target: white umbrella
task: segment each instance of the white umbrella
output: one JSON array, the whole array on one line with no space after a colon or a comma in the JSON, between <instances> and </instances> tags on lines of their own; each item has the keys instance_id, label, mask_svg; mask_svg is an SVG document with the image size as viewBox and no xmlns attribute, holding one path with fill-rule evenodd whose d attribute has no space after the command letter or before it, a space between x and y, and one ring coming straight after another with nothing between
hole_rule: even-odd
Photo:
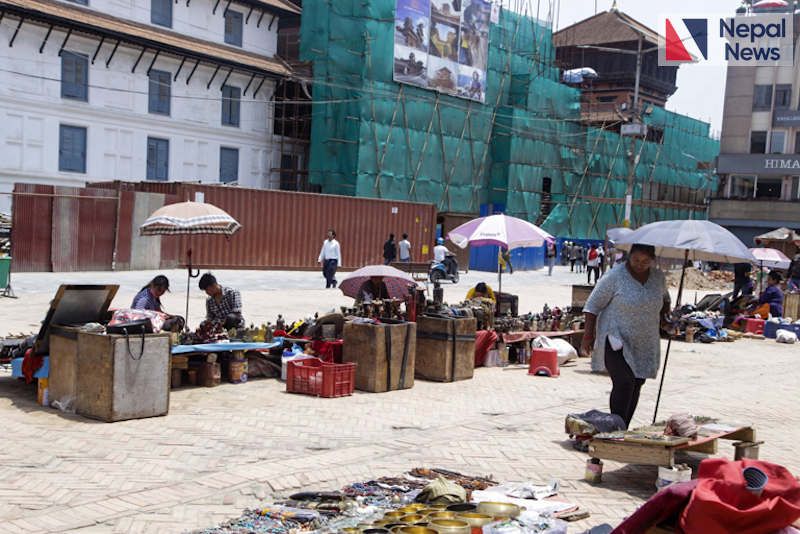
<instances>
[{"instance_id":1,"label":"white umbrella","mask_svg":"<svg viewBox=\"0 0 800 534\"><path fill-rule=\"evenodd\" d=\"M676 220L656 222L646 225L622 237L615 244L616 248L629 251L634 244L650 245L655 247L656 255L664 258L683 259L682 271L676 306L680 308L685 272L686 260L734 263L748 262L755 263L756 259L747 247L735 235L713 222L702 220ZM670 337L665 357L653 421L655 424L671 343Z\"/></svg>"},{"instance_id":2,"label":"white umbrella","mask_svg":"<svg viewBox=\"0 0 800 534\"><path fill-rule=\"evenodd\" d=\"M185 202L166 205L154 212L140 227L141 236L166 235L189 235L212 234L231 236L243 227L236 220L223 210L210 204L187 201ZM196 273L192 273L191 244L187 254L188 278L187 282L186 323L188 325L189 299L191 279L199 276L199 269Z\"/></svg>"},{"instance_id":3,"label":"white umbrella","mask_svg":"<svg viewBox=\"0 0 800 534\"><path fill-rule=\"evenodd\" d=\"M472 220L450 231L447 237L461 248L465 248L469 245L475 246L498 245L509 250L526 246L539 247L546 242L551 243L555 241L554 237L539 227L527 221L502 214L498 214ZM502 269L499 269L499 293L502 289Z\"/></svg>"}]
</instances>

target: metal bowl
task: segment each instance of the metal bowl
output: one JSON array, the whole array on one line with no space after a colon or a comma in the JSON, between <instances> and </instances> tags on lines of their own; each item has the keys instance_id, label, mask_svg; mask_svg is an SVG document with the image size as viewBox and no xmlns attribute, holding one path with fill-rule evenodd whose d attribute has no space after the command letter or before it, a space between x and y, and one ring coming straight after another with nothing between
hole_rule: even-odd
<instances>
[{"instance_id":1,"label":"metal bowl","mask_svg":"<svg viewBox=\"0 0 800 534\"><path fill-rule=\"evenodd\" d=\"M433 529L442 534L471 534L471 528L469 524L463 521L452 519L436 519L429 521L429 528Z\"/></svg>"},{"instance_id":2,"label":"metal bowl","mask_svg":"<svg viewBox=\"0 0 800 534\"><path fill-rule=\"evenodd\" d=\"M408 526L407 524L399 522L393 522L383 526L382 528L389 529L391 530L392 528L397 527L401 527Z\"/></svg>"},{"instance_id":3,"label":"metal bowl","mask_svg":"<svg viewBox=\"0 0 800 534\"><path fill-rule=\"evenodd\" d=\"M402 517L398 520L403 523L410 524L417 523L426 519L422 515L418 514L408 514Z\"/></svg>"},{"instance_id":4,"label":"metal bowl","mask_svg":"<svg viewBox=\"0 0 800 534\"><path fill-rule=\"evenodd\" d=\"M446 511L452 511L457 513L470 512L475 512L477 508L477 504L473 503L459 503L457 504L452 504L446 507Z\"/></svg>"},{"instance_id":5,"label":"metal bowl","mask_svg":"<svg viewBox=\"0 0 800 534\"><path fill-rule=\"evenodd\" d=\"M405 508L414 508L415 510L419 510L427 508L427 505L422 503L411 503L404 507Z\"/></svg>"},{"instance_id":6,"label":"metal bowl","mask_svg":"<svg viewBox=\"0 0 800 534\"><path fill-rule=\"evenodd\" d=\"M471 512L464 512L456 515L455 519L468 523L472 529L481 528L486 524L496 521L492 516Z\"/></svg>"},{"instance_id":7,"label":"metal bowl","mask_svg":"<svg viewBox=\"0 0 800 534\"><path fill-rule=\"evenodd\" d=\"M412 505L408 505L401 508L399 508L395 511L402 512L403 512L407 514L412 514L417 513L418 507Z\"/></svg>"},{"instance_id":8,"label":"metal bowl","mask_svg":"<svg viewBox=\"0 0 800 534\"><path fill-rule=\"evenodd\" d=\"M433 530L429 528L417 526L407 526L403 527L399 530L399 534L438 534L437 531Z\"/></svg>"},{"instance_id":9,"label":"metal bowl","mask_svg":"<svg viewBox=\"0 0 800 534\"><path fill-rule=\"evenodd\" d=\"M491 516L495 518L506 518L517 517L520 513L520 507L514 504L498 502L480 502L477 507L477 513Z\"/></svg>"},{"instance_id":10,"label":"metal bowl","mask_svg":"<svg viewBox=\"0 0 800 534\"><path fill-rule=\"evenodd\" d=\"M346 527L348 528L343 528L339 531L343 534L361 534L361 529L354 527Z\"/></svg>"},{"instance_id":11,"label":"metal bowl","mask_svg":"<svg viewBox=\"0 0 800 534\"><path fill-rule=\"evenodd\" d=\"M426 518L429 514L437 512L442 510L439 510L431 508L425 508L417 511L416 513L425 516Z\"/></svg>"},{"instance_id":12,"label":"metal bowl","mask_svg":"<svg viewBox=\"0 0 800 534\"><path fill-rule=\"evenodd\" d=\"M408 527L410 525L404 524L398 524L389 528L390 532L393 534L398 534L400 533L400 529Z\"/></svg>"},{"instance_id":13,"label":"metal bowl","mask_svg":"<svg viewBox=\"0 0 800 534\"><path fill-rule=\"evenodd\" d=\"M398 511L389 511L384 514L383 519L384 520L390 520L393 522L398 522L400 521L398 520L408 514L407 513Z\"/></svg>"},{"instance_id":14,"label":"metal bowl","mask_svg":"<svg viewBox=\"0 0 800 534\"><path fill-rule=\"evenodd\" d=\"M358 523L357 528L361 531L368 529L375 528L374 524L372 523Z\"/></svg>"},{"instance_id":15,"label":"metal bowl","mask_svg":"<svg viewBox=\"0 0 800 534\"><path fill-rule=\"evenodd\" d=\"M364 529L363 534L390 534L390 531L386 529L378 528L372 528L368 529Z\"/></svg>"},{"instance_id":16,"label":"metal bowl","mask_svg":"<svg viewBox=\"0 0 800 534\"><path fill-rule=\"evenodd\" d=\"M380 528L386 528L387 525L395 523L393 521L385 520L379 520L381 521L377 521L373 522L373 525Z\"/></svg>"},{"instance_id":17,"label":"metal bowl","mask_svg":"<svg viewBox=\"0 0 800 534\"><path fill-rule=\"evenodd\" d=\"M436 511L431 513L427 515L428 520L443 519L455 519L456 513L457 512L451 511L441 510L443 511Z\"/></svg>"}]
</instances>

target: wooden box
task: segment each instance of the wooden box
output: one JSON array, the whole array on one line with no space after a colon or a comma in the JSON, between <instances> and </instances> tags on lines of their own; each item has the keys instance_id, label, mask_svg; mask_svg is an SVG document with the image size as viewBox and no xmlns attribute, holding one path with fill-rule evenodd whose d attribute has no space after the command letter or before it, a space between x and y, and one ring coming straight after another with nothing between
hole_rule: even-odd
<instances>
[{"instance_id":1,"label":"wooden box","mask_svg":"<svg viewBox=\"0 0 800 534\"><path fill-rule=\"evenodd\" d=\"M77 363L78 341L78 329L71 327L55 326L50 328L50 347L49 399L51 403L55 401L62 401L67 397L76 395L77 387Z\"/></svg>"},{"instance_id":2,"label":"wooden box","mask_svg":"<svg viewBox=\"0 0 800 534\"><path fill-rule=\"evenodd\" d=\"M477 322L476 318L440 318L424 316L417 317L415 377L434 381L449 382L472 379L474 371L475 349Z\"/></svg>"},{"instance_id":3,"label":"wooden box","mask_svg":"<svg viewBox=\"0 0 800 534\"><path fill-rule=\"evenodd\" d=\"M800 294L785 293L783 301L783 317L790 317L796 321L800 318Z\"/></svg>"},{"instance_id":4,"label":"wooden box","mask_svg":"<svg viewBox=\"0 0 800 534\"><path fill-rule=\"evenodd\" d=\"M343 337L342 363L355 363L355 389L370 392L382 392L413 387L415 371L416 337L417 323L404 323L379 325L350 323L345 323Z\"/></svg>"},{"instance_id":5,"label":"wooden box","mask_svg":"<svg viewBox=\"0 0 800 534\"><path fill-rule=\"evenodd\" d=\"M142 336L106 335L80 332L78 337L76 413L104 421L110 422L166 415L169 407L171 335L167 334L147 334L142 343Z\"/></svg>"},{"instance_id":6,"label":"wooden box","mask_svg":"<svg viewBox=\"0 0 800 534\"><path fill-rule=\"evenodd\" d=\"M592 292L594 288L594 286L587 284L577 284L572 286L572 298L571 307L578 307L582 308L585 304Z\"/></svg>"}]
</instances>

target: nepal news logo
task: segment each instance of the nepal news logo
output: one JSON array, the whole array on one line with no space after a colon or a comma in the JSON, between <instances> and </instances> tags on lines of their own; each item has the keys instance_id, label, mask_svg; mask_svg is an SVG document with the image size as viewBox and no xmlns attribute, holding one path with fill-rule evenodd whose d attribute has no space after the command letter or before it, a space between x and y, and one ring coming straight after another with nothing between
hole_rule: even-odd
<instances>
[{"instance_id":1,"label":"nepal news logo","mask_svg":"<svg viewBox=\"0 0 800 534\"><path fill-rule=\"evenodd\" d=\"M793 42L793 18L791 14L763 14L731 17L717 14L663 14L659 16L658 55L658 66L676 66L689 63L708 66L793 66L794 47Z\"/></svg>"}]
</instances>

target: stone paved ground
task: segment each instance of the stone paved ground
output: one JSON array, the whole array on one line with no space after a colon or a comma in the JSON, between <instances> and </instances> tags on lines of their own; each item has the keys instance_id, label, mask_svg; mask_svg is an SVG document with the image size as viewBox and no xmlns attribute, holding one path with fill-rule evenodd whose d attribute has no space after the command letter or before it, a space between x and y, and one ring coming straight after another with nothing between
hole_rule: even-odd
<instances>
[{"instance_id":1,"label":"stone paved ground","mask_svg":"<svg viewBox=\"0 0 800 534\"><path fill-rule=\"evenodd\" d=\"M657 468L606 462L602 485L583 482L586 455L572 450L562 425L566 413L606 408L610 382L607 376L590 372L588 361L563 368L560 378L530 377L521 369L478 368L473 380L449 384L416 381L413 389L382 394L357 393L350 398L324 399L286 393L284 384L274 379L254 379L243 385L224 384L216 388L183 388L172 392L168 417L107 424L37 406L35 389L0 371L0 516L2 533L64 532L95 533L175 533L206 526L240 515L242 510L301 489L334 489L348 483L402 472L416 466L438 467L505 480L545 481L552 476L562 481L562 496L591 512L593 517L570 526L573 533L603 522L617 523L653 494ZM794 427L800 346L779 345L771 341L744 340L731 344L697 345L674 343L659 414L666 415L680 411L752 421L767 444L761 447L761 458L781 464L800 475L800 431ZM634 424L651 422L658 383L647 381ZM732 458L732 447L723 441L718 454ZM692 453L687 460L695 469L704 455Z\"/></svg>"}]
</instances>

